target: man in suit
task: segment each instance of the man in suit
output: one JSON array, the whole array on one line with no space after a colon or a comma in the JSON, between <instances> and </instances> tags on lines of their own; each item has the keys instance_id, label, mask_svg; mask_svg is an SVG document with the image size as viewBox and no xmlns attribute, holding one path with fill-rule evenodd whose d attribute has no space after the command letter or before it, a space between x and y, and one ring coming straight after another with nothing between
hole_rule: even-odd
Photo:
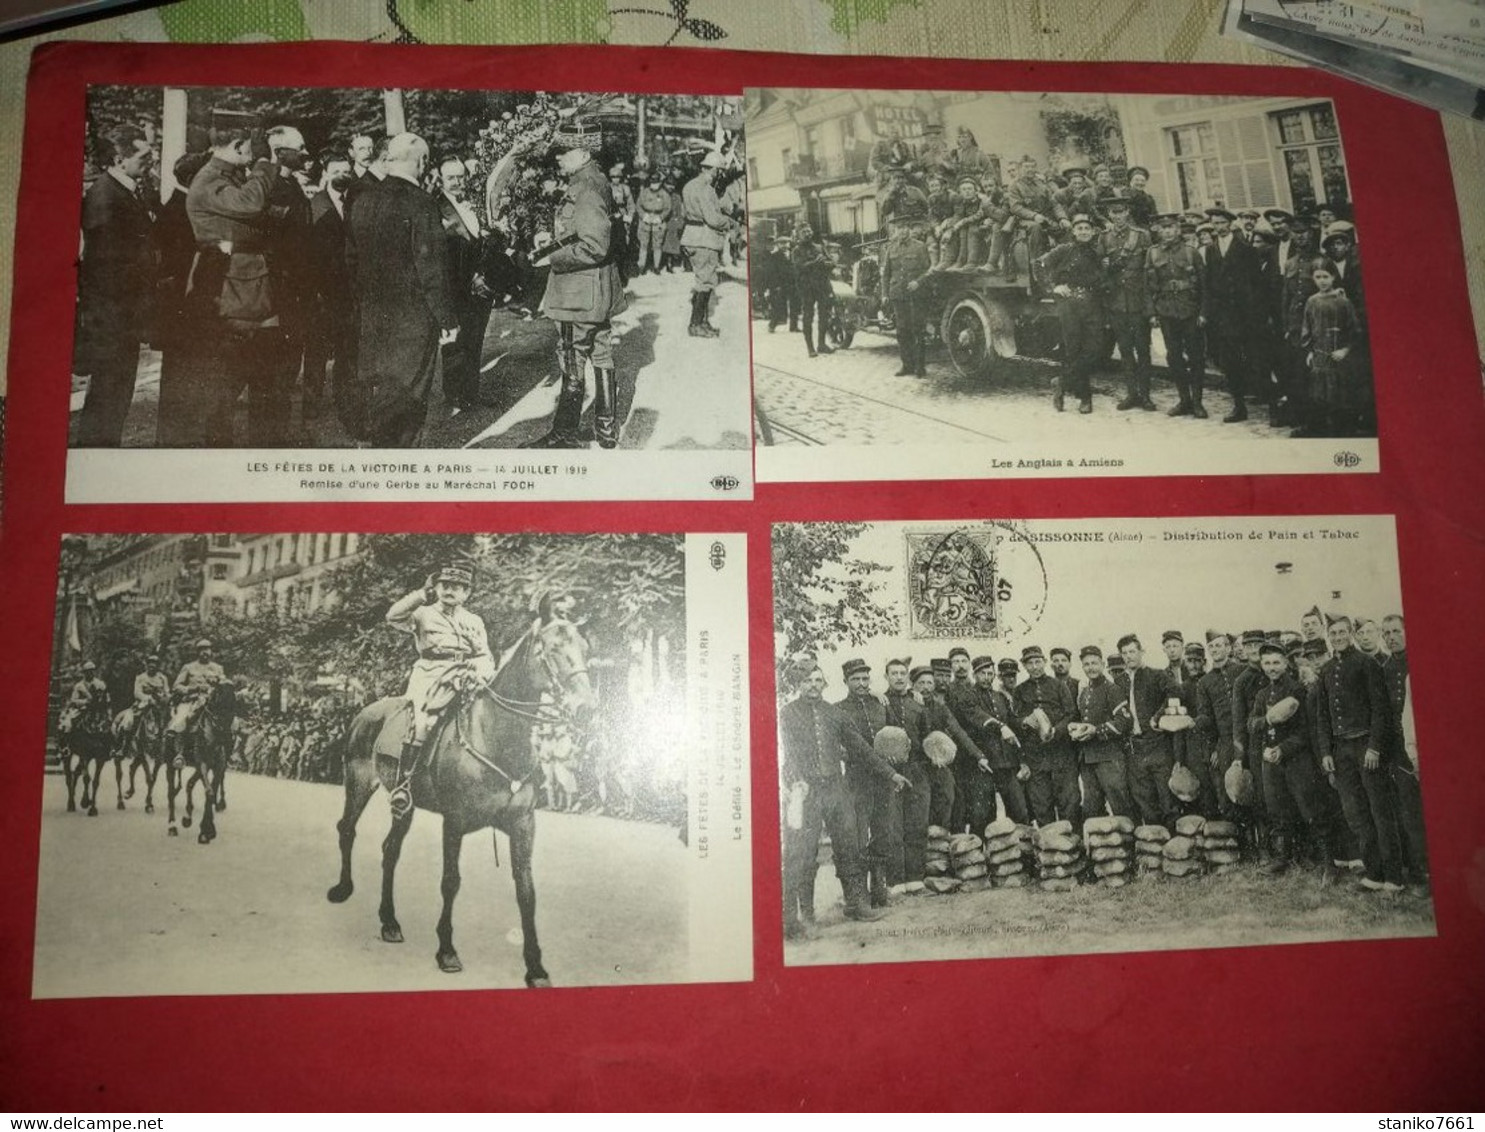
<instances>
[{"instance_id":1,"label":"man in suit","mask_svg":"<svg viewBox=\"0 0 1485 1132\"><path fill-rule=\"evenodd\" d=\"M555 218L552 246L539 258L550 268L541 310L558 328L558 362L561 384L552 425L548 432L527 446L534 448L583 448L579 429L586 389L585 362L593 366L595 385L594 426L600 448L611 449L618 444L617 389L613 355L611 318L625 309L626 301L612 243L612 197L608 181L593 159L603 142L600 127L580 118L556 130L551 141L561 172L569 179Z\"/></svg>"},{"instance_id":2,"label":"man in suit","mask_svg":"<svg viewBox=\"0 0 1485 1132\"><path fill-rule=\"evenodd\" d=\"M355 436L363 426L352 428L345 408L348 393L354 388L355 321L351 287L346 260L346 193L354 179L350 159L330 150L321 156L322 188L310 201L309 265L309 288L312 313L306 335L303 387L304 394L303 415L307 427L319 418L322 409L327 365L333 358L335 402L347 427Z\"/></svg>"},{"instance_id":3,"label":"man in suit","mask_svg":"<svg viewBox=\"0 0 1485 1132\"><path fill-rule=\"evenodd\" d=\"M141 342L149 336L150 301L153 295L157 260L148 174L153 162L153 152L143 130L128 125L108 132L100 143L100 163L106 169L87 190L82 206L82 247L78 287L77 336L74 369L91 377L75 441L80 447L119 447L133 395Z\"/></svg>"},{"instance_id":4,"label":"man in suit","mask_svg":"<svg viewBox=\"0 0 1485 1132\"><path fill-rule=\"evenodd\" d=\"M454 341L442 347L443 385L445 400L457 410L473 409L480 405L479 392L481 353L491 312L491 293L485 279L487 245L484 230L466 192L467 170L464 162L455 156L442 161L439 169L440 191L436 197L453 277L453 296L458 312L459 332Z\"/></svg>"},{"instance_id":5,"label":"man in suit","mask_svg":"<svg viewBox=\"0 0 1485 1132\"><path fill-rule=\"evenodd\" d=\"M1142 823L1170 825L1180 810L1167 784L1174 765L1174 752L1170 734L1158 726L1158 719L1165 714L1171 699L1178 695L1167 671L1145 666L1141 642L1135 634L1126 634L1117 644L1127 668L1116 685L1120 700L1128 708L1130 748L1127 769L1130 795Z\"/></svg>"},{"instance_id":6,"label":"man in suit","mask_svg":"<svg viewBox=\"0 0 1485 1132\"><path fill-rule=\"evenodd\" d=\"M367 398L366 440L378 447L413 447L423 425L440 347L458 336L458 313L452 292L446 244L438 207L420 186L428 161L428 145L416 134L402 133L389 140L386 157L387 177L375 190L358 195L351 211L346 255L359 310L358 370Z\"/></svg>"},{"instance_id":7,"label":"man in suit","mask_svg":"<svg viewBox=\"0 0 1485 1132\"><path fill-rule=\"evenodd\" d=\"M1212 240L1204 252L1205 269L1203 324L1207 326L1218 362L1225 375L1233 406L1223 423L1235 423L1248 418L1246 402L1253 364L1250 349L1256 314L1259 267L1257 254L1246 240L1233 231L1234 214L1223 208L1207 209L1213 227Z\"/></svg>"}]
</instances>

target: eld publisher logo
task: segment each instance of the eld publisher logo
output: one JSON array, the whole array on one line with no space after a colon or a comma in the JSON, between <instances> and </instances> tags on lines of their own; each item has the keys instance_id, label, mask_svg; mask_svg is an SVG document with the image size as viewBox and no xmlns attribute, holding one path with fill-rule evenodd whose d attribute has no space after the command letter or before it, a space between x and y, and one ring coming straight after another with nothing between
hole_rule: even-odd
<instances>
[{"instance_id":1,"label":"eld publisher logo","mask_svg":"<svg viewBox=\"0 0 1485 1132\"><path fill-rule=\"evenodd\" d=\"M1355 452L1347 450L1343 450L1335 453L1333 459L1336 466L1343 468L1354 468L1360 465L1361 461L1361 457Z\"/></svg>"},{"instance_id":2,"label":"eld publisher logo","mask_svg":"<svg viewBox=\"0 0 1485 1132\"><path fill-rule=\"evenodd\" d=\"M713 542L709 549L709 562L714 570L721 571L726 563L726 546L719 540Z\"/></svg>"},{"instance_id":3,"label":"eld publisher logo","mask_svg":"<svg viewBox=\"0 0 1485 1132\"><path fill-rule=\"evenodd\" d=\"M710 482L710 485L714 490L726 492L736 490L740 485L740 481L738 477L724 474L713 477Z\"/></svg>"}]
</instances>

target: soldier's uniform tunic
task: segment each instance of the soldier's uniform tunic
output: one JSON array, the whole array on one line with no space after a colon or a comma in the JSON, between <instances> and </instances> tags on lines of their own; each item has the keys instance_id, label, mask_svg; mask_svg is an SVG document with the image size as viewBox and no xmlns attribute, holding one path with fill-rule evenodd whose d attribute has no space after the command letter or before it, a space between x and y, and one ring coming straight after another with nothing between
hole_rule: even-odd
<instances>
[{"instance_id":1,"label":"soldier's uniform tunic","mask_svg":"<svg viewBox=\"0 0 1485 1132\"><path fill-rule=\"evenodd\" d=\"M911 284L920 282L933 265L925 242L909 229L899 228L894 231L882 256L881 279L881 297L892 309L902 370L920 376L925 373L925 315Z\"/></svg>"},{"instance_id":2,"label":"soldier's uniform tunic","mask_svg":"<svg viewBox=\"0 0 1485 1132\"><path fill-rule=\"evenodd\" d=\"M1235 756L1233 744L1233 682L1247 666L1230 658L1225 665L1207 672L1196 683L1191 711L1196 724L1189 734L1187 746L1193 756L1186 763L1201 783L1201 791L1196 800L1200 812L1207 816L1231 814L1233 806L1225 790L1223 775Z\"/></svg>"},{"instance_id":3,"label":"soldier's uniform tunic","mask_svg":"<svg viewBox=\"0 0 1485 1132\"><path fill-rule=\"evenodd\" d=\"M1163 713L1176 692L1168 674L1162 670L1143 666L1131 672L1127 671L1118 678L1116 685L1121 702L1127 706L1130 719L1128 776L1131 796L1141 822L1147 824L1171 824L1178 811L1178 805L1167 784L1175 762L1171 734L1156 727L1156 719Z\"/></svg>"},{"instance_id":4,"label":"soldier's uniform tunic","mask_svg":"<svg viewBox=\"0 0 1485 1132\"><path fill-rule=\"evenodd\" d=\"M1115 683L1106 676L1099 676L1083 685L1078 694L1078 720L1099 729L1094 737L1074 744L1085 770L1085 785L1090 780L1096 784L1111 813L1117 816L1136 817L1136 812L1129 788L1126 764L1127 735L1130 729L1130 715Z\"/></svg>"},{"instance_id":5,"label":"soldier's uniform tunic","mask_svg":"<svg viewBox=\"0 0 1485 1132\"><path fill-rule=\"evenodd\" d=\"M169 723L169 730L178 733L184 732L204 704L210 692L227 678L221 663L213 661L202 661L198 659L187 662L181 669L173 685L173 690L178 699Z\"/></svg>"},{"instance_id":6,"label":"soldier's uniform tunic","mask_svg":"<svg viewBox=\"0 0 1485 1132\"><path fill-rule=\"evenodd\" d=\"M388 625L413 636L419 656L410 673L405 694L413 708L416 739L421 740L427 736L437 713L447 706L457 691L453 677L468 671L475 679L486 681L494 676L495 667L482 618L459 605L446 613L437 602L414 607L401 616L388 618Z\"/></svg>"},{"instance_id":7,"label":"soldier's uniform tunic","mask_svg":"<svg viewBox=\"0 0 1485 1132\"><path fill-rule=\"evenodd\" d=\"M886 697L886 717L889 725L903 728L909 739L909 760L897 770L910 781L910 787L897 793L900 816L902 858L897 871L889 861L887 873L891 883L922 881L926 874L926 844L932 794L932 778L937 769L930 764L921 743L928 732L927 715L912 693L889 690Z\"/></svg>"},{"instance_id":8,"label":"soldier's uniform tunic","mask_svg":"<svg viewBox=\"0 0 1485 1132\"><path fill-rule=\"evenodd\" d=\"M856 822L858 845L864 848L869 886L875 891L902 882L902 812L891 777L879 774L884 761L875 758L871 764L856 762L847 764L846 782L852 798ZM867 744L872 744L877 733L889 724L886 702L870 692L860 696L853 692L834 704Z\"/></svg>"},{"instance_id":9,"label":"soldier's uniform tunic","mask_svg":"<svg viewBox=\"0 0 1485 1132\"><path fill-rule=\"evenodd\" d=\"M1204 272L1199 253L1182 242L1173 247L1163 244L1151 248L1147 254L1146 291L1149 302L1149 315L1158 319L1165 347L1168 369L1182 405L1201 405L1205 368L1204 336L1199 323L1203 302Z\"/></svg>"},{"instance_id":10,"label":"soldier's uniform tunic","mask_svg":"<svg viewBox=\"0 0 1485 1132\"><path fill-rule=\"evenodd\" d=\"M1389 654L1382 667L1384 683L1390 710L1389 762L1397 799L1399 815L1410 880L1425 880L1428 875L1428 861L1424 833L1418 770L1407 751L1402 720L1407 705L1408 665L1405 650Z\"/></svg>"},{"instance_id":11,"label":"soldier's uniform tunic","mask_svg":"<svg viewBox=\"0 0 1485 1132\"><path fill-rule=\"evenodd\" d=\"M683 187L682 194L685 224L681 242L689 257L693 273L693 292L711 294L717 285L721 254L730 223L723 211L713 184L713 170L705 167Z\"/></svg>"},{"instance_id":12,"label":"soldier's uniform tunic","mask_svg":"<svg viewBox=\"0 0 1485 1132\"><path fill-rule=\"evenodd\" d=\"M1150 372L1150 334L1146 274L1146 261L1151 241L1148 233L1140 229L1126 226L1122 230L1114 226L1095 238L1104 263L1104 301L1105 311L1117 345L1128 385L1129 399L1148 400Z\"/></svg>"},{"instance_id":13,"label":"soldier's uniform tunic","mask_svg":"<svg viewBox=\"0 0 1485 1132\"><path fill-rule=\"evenodd\" d=\"M1276 748L1280 756L1277 764L1262 760L1263 789L1276 834L1291 838L1297 832L1296 815L1314 831L1329 856L1332 837L1329 812L1323 805L1320 793L1322 781L1311 741L1314 730L1310 714L1310 696L1297 678L1286 671L1275 680L1266 679L1254 698L1254 711L1260 722L1255 731L1254 741L1261 751ZM1269 723L1265 717L1269 709L1291 697L1300 705L1292 718L1280 723Z\"/></svg>"},{"instance_id":14,"label":"soldier's uniform tunic","mask_svg":"<svg viewBox=\"0 0 1485 1132\"><path fill-rule=\"evenodd\" d=\"M613 368L611 318L627 307L623 287L612 247L612 195L608 180L591 160L571 175L555 217L553 235L558 246L549 259L550 270L540 312L556 323L570 325L576 355L588 358L596 370Z\"/></svg>"},{"instance_id":15,"label":"soldier's uniform tunic","mask_svg":"<svg viewBox=\"0 0 1485 1132\"><path fill-rule=\"evenodd\" d=\"M1067 725L1076 715L1076 705L1066 685L1053 675L1045 674L1039 677L1028 677L1015 687L1013 698L1016 721L1012 726L1021 738L1023 760L1032 772L1025 788L1030 809L1037 824L1044 825L1059 819L1070 820L1076 829L1080 829L1082 817L1076 758L1067 737ZM1042 708L1051 725L1051 733L1044 742L1036 728L1022 722L1038 708Z\"/></svg>"},{"instance_id":16,"label":"soldier's uniform tunic","mask_svg":"<svg viewBox=\"0 0 1485 1132\"><path fill-rule=\"evenodd\" d=\"M1075 241L1054 247L1042 260L1044 282L1049 289L1061 285L1069 287L1069 295L1057 296L1057 310L1062 332L1066 390L1086 402L1091 398L1090 377L1101 356L1103 348L1104 313L1102 298L1103 271L1102 256L1092 240L1085 243Z\"/></svg>"}]
</instances>

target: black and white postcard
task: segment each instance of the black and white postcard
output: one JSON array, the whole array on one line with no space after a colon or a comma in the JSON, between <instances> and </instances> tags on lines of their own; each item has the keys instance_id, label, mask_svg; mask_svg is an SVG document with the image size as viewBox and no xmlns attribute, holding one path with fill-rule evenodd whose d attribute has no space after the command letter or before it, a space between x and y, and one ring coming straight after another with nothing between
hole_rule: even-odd
<instances>
[{"instance_id":1,"label":"black and white postcard","mask_svg":"<svg viewBox=\"0 0 1485 1132\"><path fill-rule=\"evenodd\" d=\"M1019 92L987 93L790 88L750 90L746 102L759 479L768 481L1377 471L1377 417L1355 195L1335 106L1326 98Z\"/></svg>"},{"instance_id":2,"label":"black and white postcard","mask_svg":"<svg viewBox=\"0 0 1485 1132\"><path fill-rule=\"evenodd\" d=\"M773 561L786 963L819 964L1211 947L1431 935L1435 932L1394 524L1390 516L796 523L774 526Z\"/></svg>"},{"instance_id":3,"label":"black and white postcard","mask_svg":"<svg viewBox=\"0 0 1485 1132\"><path fill-rule=\"evenodd\" d=\"M63 539L47 736L33 989L36 998L623 985L750 979L752 970L745 539L736 534L372 534L322 533L74 535Z\"/></svg>"},{"instance_id":4,"label":"black and white postcard","mask_svg":"<svg viewBox=\"0 0 1485 1132\"><path fill-rule=\"evenodd\" d=\"M752 424L748 352L741 99L709 96L474 91L89 86L67 497L70 502L688 499L750 496Z\"/></svg>"}]
</instances>

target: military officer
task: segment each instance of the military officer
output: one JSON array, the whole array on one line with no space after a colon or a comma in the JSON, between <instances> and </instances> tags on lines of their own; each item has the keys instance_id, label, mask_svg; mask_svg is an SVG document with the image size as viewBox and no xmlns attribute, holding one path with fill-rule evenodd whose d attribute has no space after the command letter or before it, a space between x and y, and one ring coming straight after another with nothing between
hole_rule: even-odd
<instances>
[{"instance_id":1,"label":"military officer","mask_svg":"<svg viewBox=\"0 0 1485 1132\"><path fill-rule=\"evenodd\" d=\"M551 144L568 182L554 221L554 242L539 259L550 265L541 311L558 325L558 364L562 382L550 432L528 446L535 448L584 448L578 432L586 390L585 362L593 367L595 388L594 425L599 447L611 450L618 444L617 391L612 344L612 318L625 309L626 301L612 242L612 194L607 180L593 158L603 143L599 127L578 117L555 131Z\"/></svg>"},{"instance_id":2,"label":"military officer","mask_svg":"<svg viewBox=\"0 0 1485 1132\"><path fill-rule=\"evenodd\" d=\"M397 780L389 799L394 819L403 818L412 808L411 779L421 763L424 746L442 712L462 693L478 683L488 682L496 672L483 619L464 607L473 590L473 568L465 562L451 562L426 578L422 587L411 591L388 609L385 619L389 626L413 636L418 658L412 668L405 693L412 713L411 728L399 754Z\"/></svg>"},{"instance_id":3,"label":"military officer","mask_svg":"<svg viewBox=\"0 0 1485 1132\"><path fill-rule=\"evenodd\" d=\"M226 680L225 669L213 657L213 646L210 639L202 637L195 642L196 657L183 665L172 685L172 692L175 703L167 730L178 735L187 731L215 688Z\"/></svg>"},{"instance_id":4,"label":"military officer","mask_svg":"<svg viewBox=\"0 0 1485 1132\"><path fill-rule=\"evenodd\" d=\"M1205 271L1200 255L1184 238L1179 215L1169 214L1157 218L1160 243L1149 250L1146 262L1146 293L1148 298L1150 325L1161 330L1169 372L1178 394L1178 403L1169 410L1168 415L1207 419L1208 414L1203 404L1203 388L1205 373L1205 353L1202 315Z\"/></svg>"},{"instance_id":5,"label":"military officer","mask_svg":"<svg viewBox=\"0 0 1485 1132\"><path fill-rule=\"evenodd\" d=\"M163 714L167 711L170 693L170 681L161 668L159 653L151 652L146 659L144 667L135 677L133 685L133 698L131 704L120 716L116 729L120 736L132 734L147 716L155 714L157 721L156 733L163 732Z\"/></svg>"},{"instance_id":6,"label":"military officer","mask_svg":"<svg viewBox=\"0 0 1485 1132\"><path fill-rule=\"evenodd\" d=\"M1041 826L1059 819L1070 820L1075 828L1080 828L1082 816L1076 757L1068 741L1067 725L1076 715L1076 703L1066 684L1046 671L1046 657L1040 646L1031 645L1022 650L1021 661L1027 672L1026 678L1016 686L1012 699L1016 719L1013 727L1020 739L1023 759L1031 773L1025 787L1033 819Z\"/></svg>"},{"instance_id":7,"label":"military officer","mask_svg":"<svg viewBox=\"0 0 1485 1132\"><path fill-rule=\"evenodd\" d=\"M783 896L785 938L804 939L811 934L798 914L803 897L811 903L822 829L830 835L833 862L844 893L846 918L861 921L876 921L886 913L870 904L865 866L852 799L842 767L857 764L884 778L894 773L886 762L836 708L824 701L825 675L816 667L804 681L799 696L785 705L780 712L783 790L789 801L785 825Z\"/></svg>"},{"instance_id":8,"label":"military officer","mask_svg":"<svg viewBox=\"0 0 1485 1132\"><path fill-rule=\"evenodd\" d=\"M1404 858L1398 832L1396 800L1386 759L1390 709L1381 668L1354 647L1352 620L1347 616L1332 619L1327 631L1333 655L1322 667L1317 683L1319 752L1324 773L1333 775L1347 823L1359 844L1365 871L1361 884L1369 890L1394 892L1402 890Z\"/></svg>"},{"instance_id":9,"label":"military officer","mask_svg":"<svg viewBox=\"0 0 1485 1132\"><path fill-rule=\"evenodd\" d=\"M105 714L108 708L109 700L107 685L97 674L97 665L91 660L83 663L79 678L72 687L67 704L59 718L58 727L61 734L67 734L76 727L78 720L92 712Z\"/></svg>"},{"instance_id":10,"label":"military officer","mask_svg":"<svg viewBox=\"0 0 1485 1132\"><path fill-rule=\"evenodd\" d=\"M1106 194L1099 198L1098 207L1109 221L1109 227L1096 238L1103 265L1104 310L1118 348L1126 379L1126 396L1116 405L1119 410L1141 409L1154 412L1155 406L1150 396L1150 333L1146 271L1150 240L1148 232L1130 225L1129 201L1120 196Z\"/></svg>"},{"instance_id":11,"label":"military officer","mask_svg":"<svg viewBox=\"0 0 1485 1132\"><path fill-rule=\"evenodd\" d=\"M1114 681L1107 678L1102 650L1097 645L1086 645L1080 651L1080 662L1086 678L1077 695L1078 710L1075 722L1069 724L1069 734L1077 750L1087 810L1093 816L1102 816L1106 811L1118 816L1134 817L1136 812L1130 793L1126 769L1126 745L1131 723L1130 713ZM1103 801L1101 805L1092 804L1094 797Z\"/></svg>"},{"instance_id":12,"label":"military officer","mask_svg":"<svg viewBox=\"0 0 1485 1132\"><path fill-rule=\"evenodd\" d=\"M848 764L845 782L851 795L857 828L857 840L865 853L870 901L873 907L884 907L893 903L889 888L904 881L899 873L902 857L902 809L897 795L912 783L895 769L889 777L872 773L880 770L880 763L874 760L871 764L858 763ZM868 744L873 744L878 732L888 725L887 703L871 691L871 667L863 659L851 659L841 666L848 694L834 705Z\"/></svg>"},{"instance_id":13,"label":"military officer","mask_svg":"<svg viewBox=\"0 0 1485 1132\"><path fill-rule=\"evenodd\" d=\"M1053 405L1060 413L1064 407L1064 391L1079 397L1079 413L1089 414L1093 411L1091 376L1103 353L1105 316L1103 306L1104 260L1094 240L1096 232L1091 216L1080 214L1072 219L1072 241L1053 248L1040 261L1044 280L1056 297L1063 342L1063 374L1054 379Z\"/></svg>"},{"instance_id":14,"label":"military officer","mask_svg":"<svg viewBox=\"0 0 1485 1132\"><path fill-rule=\"evenodd\" d=\"M689 258L693 274L693 286L691 294L691 321L687 332L692 336L714 338L720 333L709 321L710 304L717 285L722 250L732 223L723 212L715 186L716 173L726 164L720 154L713 150L703 156L699 172L683 187L682 196L685 224L681 242Z\"/></svg>"}]
</instances>

